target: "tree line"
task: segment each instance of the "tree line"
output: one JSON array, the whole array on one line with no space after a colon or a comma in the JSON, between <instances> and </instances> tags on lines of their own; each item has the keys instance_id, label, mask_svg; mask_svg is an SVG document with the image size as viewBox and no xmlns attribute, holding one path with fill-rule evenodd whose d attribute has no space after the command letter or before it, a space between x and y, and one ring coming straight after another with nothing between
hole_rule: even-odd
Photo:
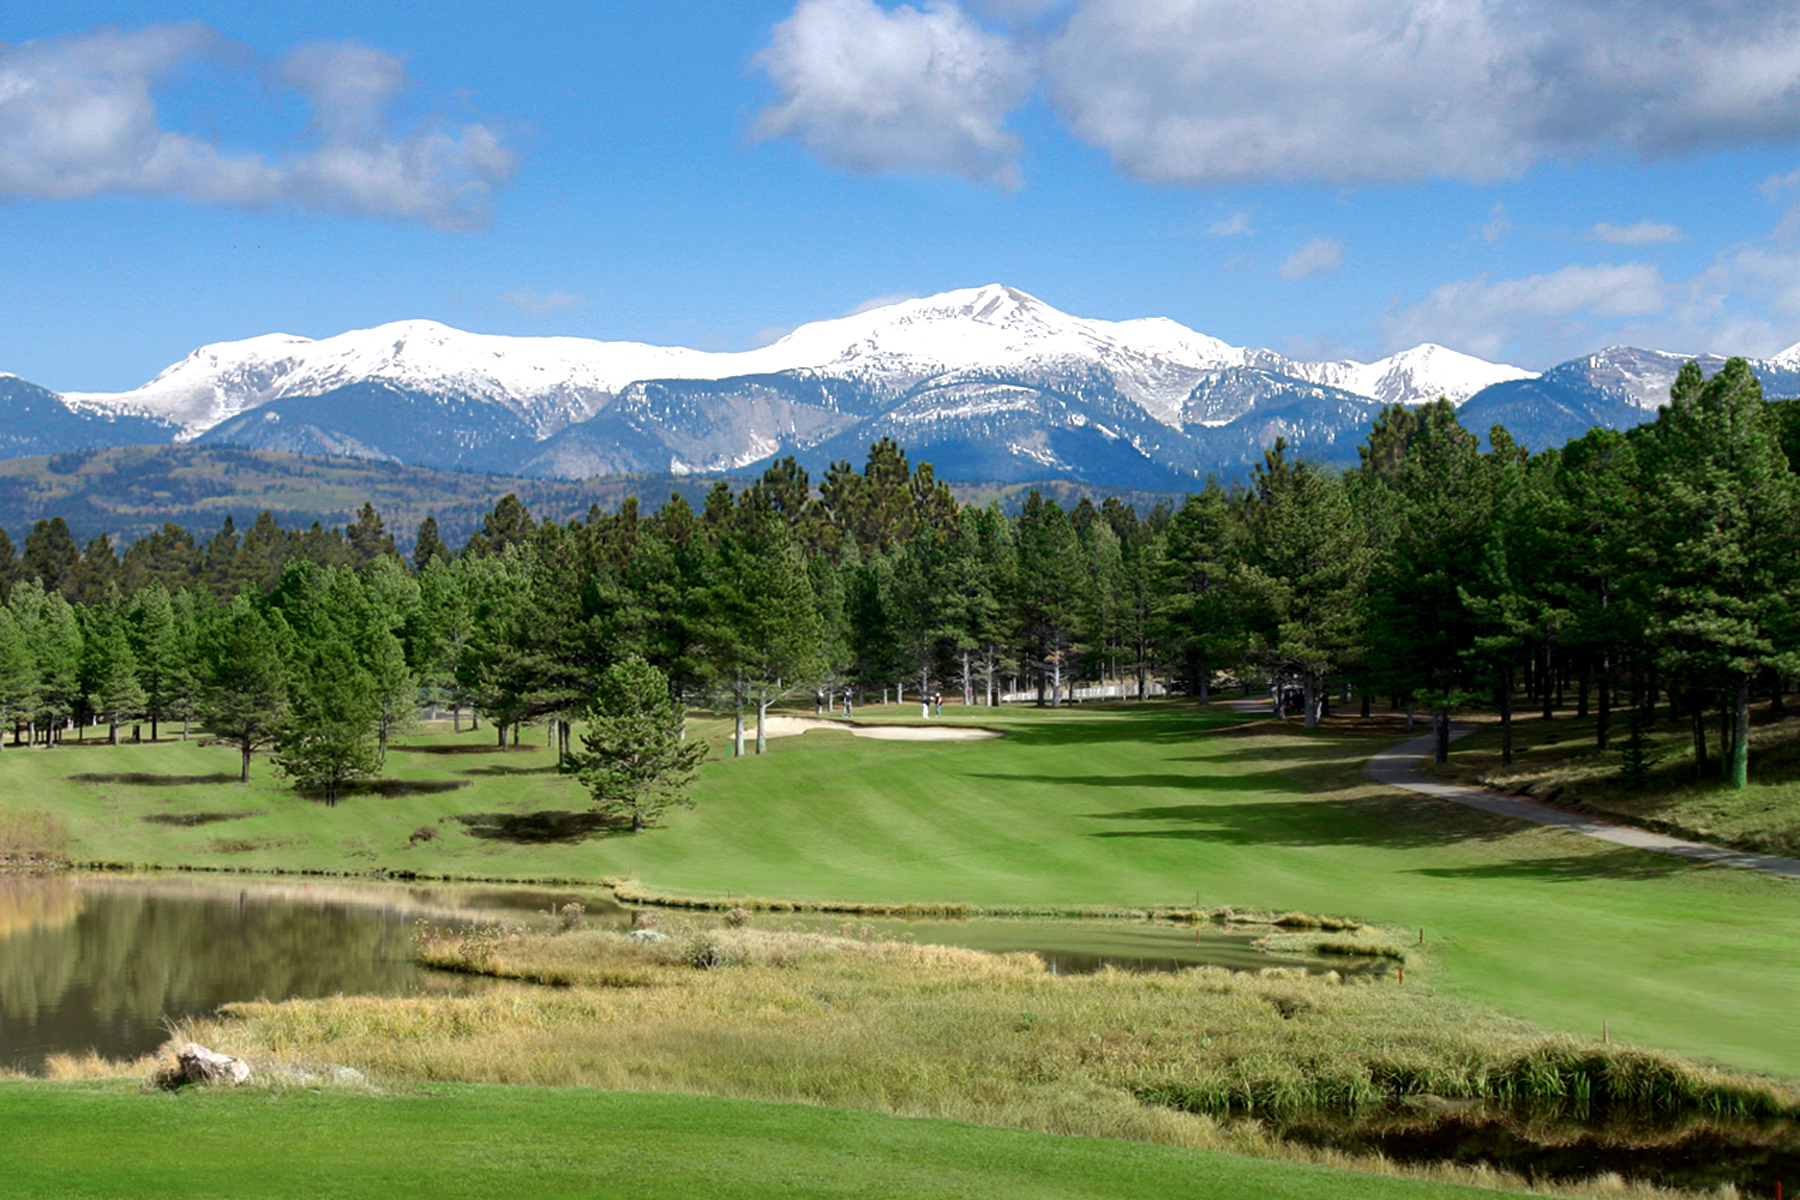
<instances>
[{"instance_id":1,"label":"tree line","mask_svg":"<svg viewBox=\"0 0 1800 1200\"><path fill-rule=\"evenodd\" d=\"M1765 402L1747 364L1735 359L1709 381L1690 363L1655 422L1624 432L1597 429L1562 448L1529 454L1496 425L1483 445L1447 402L1386 409L1367 434L1358 468L1338 473L1294 459L1278 439L1245 487L1217 484L1141 514L1113 499L1064 507L1033 492L1016 514L958 501L930 469L884 439L862 466L836 462L817 485L789 458L740 491L719 483L698 509L676 496L651 513L634 500L571 522L536 521L514 495L502 498L460 550L446 546L428 517L407 563L370 505L345 529L284 530L266 513L241 534L230 521L204 543L173 524L117 553L105 537L77 549L59 517L37 522L19 554L0 531L0 718L20 745L49 744L73 724L195 723L241 750L246 777L254 750L270 746L278 768L327 794L378 769L387 736L429 705L488 721L502 743L526 724L547 722L567 760L570 723L587 711L608 667L638 658L661 674L675 702L734 713L733 751L742 754L752 714L760 753L768 705L800 695L822 707L948 692L977 705L1026 689L1040 704L1064 704L1078 684L1106 680L1141 700L1162 685L1205 702L1223 681L1270 687L1311 728L1335 701L1429 712L1445 754L1451 713L1475 703L1498 706L1508 760L1515 703L1594 716L1601 749L1663 718L1691 728L1696 763L1741 787L1747 779L1750 705L1800 671L1800 511L1792 462L1800 450L1797 405Z\"/></svg>"}]
</instances>

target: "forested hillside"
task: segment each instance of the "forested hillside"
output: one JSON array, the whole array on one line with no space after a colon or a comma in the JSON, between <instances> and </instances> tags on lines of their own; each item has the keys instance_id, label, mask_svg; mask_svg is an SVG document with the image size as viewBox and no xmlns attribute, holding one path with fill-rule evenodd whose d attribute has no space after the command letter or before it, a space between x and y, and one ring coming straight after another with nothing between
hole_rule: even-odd
<instances>
[{"instance_id":1,"label":"forested hillside","mask_svg":"<svg viewBox=\"0 0 1800 1200\"><path fill-rule=\"evenodd\" d=\"M780 699L950 692L977 704L1020 686L1057 705L1082 680L1166 681L1202 700L1227 676L1276 686L1312 725L1332 697L1386 698L1435 713L1441 733L1457 707L1492 701L1507 720L1516 693L1597 713L1600 745L1628 736L1664 703L1691 724L1698 757L1741 786L1747 775L1749 705L1800 671L1800 505L1790 455L1800 448L1793 408L1765 402L1747 365L1736 359L1710 380L1685 369L1656 422L1627 432L1595 430L1563 449L1528 455L1496 426L1485 449L1448 403L1385 409L1363 443L1359 468L1340 474L1293 461L1277 440L1245 489L1210 486L1177 504L1061 503L1032 491L1017 512L967 503L890 441L876 444L860 470L838 462L817 486L789 459L741 489L719 481L695 504L677 494L653 512L636 498L568 520L539 519L517 495L506 494L459 547L425 516L407 562L372 503L345 529L287 527L270 515L200 535L172 523L119 553L104 536L79 545L62 517L38 520L17 546L0 534L0 718L22 743L53 741L73 723L199 722L245 752L273 743L285 768L314 783L377 771L387 732L427 703L480 713L500 731L551 718L566 736L608 665L634 652L660 668L683 701L731 710L742 717ZM1713 713L1723 716L1724 746L1707 743Z\"/></svg>"}]
</instances>

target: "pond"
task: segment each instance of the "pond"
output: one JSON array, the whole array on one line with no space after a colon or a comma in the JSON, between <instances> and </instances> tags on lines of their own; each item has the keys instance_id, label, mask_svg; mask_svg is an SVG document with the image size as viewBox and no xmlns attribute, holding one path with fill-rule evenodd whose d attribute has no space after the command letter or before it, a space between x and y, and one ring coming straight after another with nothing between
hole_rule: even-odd
<instances>
[{"instance_id":1,"label":"pond","mask_svg":"<svg viewBox=\"0 0 1800 1200\"><path fill-rule=\"evenodd\" d=\"M442 925L530 918L572 902L584 905L590 924L629 928L632 913L602 890L217 877L0 874L0 1065L37 1074L51 1054L94 1051L113 1059L152 1053L166 1038L166 1021L208 1013L233 1000L307 998L339 994L466 994L497 985L492 980L420 969L412 957L411 937L419 919ZM1800 1135L1790 1126L1687 1121L1673 1126L1596 1128L1578 1115L1523 1114L1452 1104L1436 1112L1401 1104L1346 1124L1298 1120L1269 1130L1286 1139L1410 1162L1483 1162L1543 1179L1572 1182L1607 1170L1676 1187L1706 1188L1728 1183L1769 1195L1776 1179L1800 1185ZM999 919L917 921L873 920L816 915L757 918L766 927L900 938L986 950L1036 952L1056 974L1111 967L1166 972L1208 963L1243 970L1285 965L1312 971L1386 972L1386 962L1276 956L1252 948L1257 931L1136 922ZM665 914L664 920L713 920L716 914Z\"/></svg>"},{"instance_id":2,"label":"pond","mask_svg":"<svg viewBox=\"0 0 1800 1200\"><path fill-rule=\"evenodd\" d=\"M413 923L422 918L446 923L524 916L576 897L517 889L446 888L176 877L129 877L0 874L0 1066L37 1073L50 1054L95 1051L109 1058L129 1058L154 1051L166 1038L165 1021L209 1013L231 1000L313 998L342 993L392 995L474 989L483 981L422 970L411 958ZM604 896L583 896L581 902L604 906Z\"/></svg>"},{"instance_id":3,"label":"pond","mask_svg":"<svg viewBox=\"0 0 1800 1200\"><path fill-rule=\"evenodd\" d=\"M364 883L329 880L276 880L196 875L136 876L0 874L0 1066L37 1073L51 1054L94 1051L113 1059L152 1053L166 1038L165 1022L209 1013L232 1000L318 998L335 994L397 995L467 991L488 985L480 979L422 969L411 957L411 936L420 918L443 924L525 919L572 902L583 904L590 923L627 929L631 914L603 890ZM1143 923L1003 920L848 922L853 930L870 926L876 935L996 951L1036 951L1055 973L1080 973L1108 965L1123 969L1169 971L1208 963L1239 969L1294 965L1308 970L1377 969L1381 966L1261 954L1250 946L1253 934ZM847 923L831 916L795 920L761 919L769 925L837 931Z\"/></svg>"}]
</instances>

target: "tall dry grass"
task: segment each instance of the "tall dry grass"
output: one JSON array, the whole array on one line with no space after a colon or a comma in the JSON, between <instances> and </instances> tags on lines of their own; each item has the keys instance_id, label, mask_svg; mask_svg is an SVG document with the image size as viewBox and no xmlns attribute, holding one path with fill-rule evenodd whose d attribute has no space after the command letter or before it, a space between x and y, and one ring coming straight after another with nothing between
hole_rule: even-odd
<instances>
[{"instance_id":1,"label":"tall dry grass","mask_svg":"<svg viewBox=\"0 0 1800 1200\"><path fill-rule=\"evenodd\" d=\"M1428 1095L1551 1105L1603 1116L1800 1112L1800 1091L1770 1081L1732 1075L1662 1054L1553 1036L1486 1010L1386 983L1350 984L1292 973L1239 974L1204 968L1173 975L1051 976L1037 958L879 940L852 926L825 935L671 922L664 942L597 930L544 934L513 926L422 934L419 955L430 964L561 986L504 985L472 997L357 998L231 1005L215 1020L191 1023L179 1035L256 1061L299 1058L346 1063L386 1080L448 1080L700 1093L948 1118L1059 1133L1126 1138L1343 1163L1345 1156L1281 1144L1271 1131L1284 1117L1310 1112L1354 1114L1403 1096ZM1453 1171L1454 1178L1481 1183L1482 1172Z\"/></svg>"},{"instance_id":2,"label":"tall dry grass","mask_svg":"<svg viewBox=\"0 0 1800 1200\"><path fill-rule=\"evenodd\" d=\"M59 816L50 812L6 807L0 809L0 864L15 861L29 864L41 862L67 862L70 837L66 822Z\"/></svg>"}]
</instances>

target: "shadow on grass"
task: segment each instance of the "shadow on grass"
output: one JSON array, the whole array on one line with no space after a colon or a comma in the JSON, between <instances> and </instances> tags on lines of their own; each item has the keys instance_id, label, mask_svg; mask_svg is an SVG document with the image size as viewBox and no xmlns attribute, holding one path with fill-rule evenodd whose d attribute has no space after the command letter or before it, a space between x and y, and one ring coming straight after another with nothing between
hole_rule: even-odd
<instances>
[{"instance_id":1,"label":"shadow on grass","mask_svg":"<svg viewBox=\"0 0 1800 1200\"><path fill-rule=\"evenodd\" d=\"M456 818L471 836L485 840L522 844L572 843L629 831L630 821L593 812L575 812L555 810L543 810L523 814L493 813L458 814Z\"/></svg>"},{"instance_id":2,"label":"shadow on grass","mask_svg":"<svg viewBox=\"0 0 1800 1200\"><path fill-rule=\"evenodd\" d=\"M559 768L555 763L534 766L507 766L498 764L479 767L461 769L457 773L470 776L497 777L505 777L539 775L553 775L559 773Z\"/></svg>"},{"instance_id":3,"label":"shadow on grass","mask_svg":"<svg viewBox=\"0 0 1800 1200\"><path fill-rule=\"evenodd\" d=\"M1412 798L1381 795L1334 800L1306 800L1152 806L1106 813L1084 814L1088 819L1125 826L1095 831L1093 837L1184 840L1242 845L1301 846L1366 846L1386 848L1427 848L1499 840L1516 833L1516 825L1504 818L1472 810L1455 810L1424 797Z\"/></svg>"},{"instance_id":4,"label":"shadow on grass","mask_svg":"<svg viewBox=\"0 0 1800 1200\"><path fill-rule=\"evenodd\" d=\"M1476 866L1414 868L1413 874L1448 879L1525 879L1552 882L1571 882L1595 879L1655 880L1703 869L1705 865L1672 856L1625 848L1583 855L1549 856Z\"/></svg>"},{"instance_id":5,"label":"shadow on grass","mask_svg":"<svg viewBox=\"0 0 1800 1200\"><path fill-rule=\"evenodd\" d=\"M216 773L201 775L166 775L141 772L90 773L74 774L66 777L69 781L87 783L111 783L155 787L194 786L240 782L240 776L235 773Z\"/></svg>"},{"instance_id":6,"label":"shadow on grass","mask_svg":"<svg viewBox=\"0 0 1800 1200\"><path fill-rule=\"evenodd\" d=\"M355 797L399 798L403 797L442 794L470 787L470 782L466 780L450 781L379 779L345 784L339 789L338 802ZM326 797L322 790L296 788L296 793L310 800L324 801Z\"/></svg>"},{"instance_id":7,"label":"shadow on grass","mask_svg":"<svg viewBox=\"0 0 1800 1200\"><path fill-rule=\"evenodd\" d=\"M502 747L491 743L460 745L407 745L393 744L388 747L390 753L399 753L437 755L485 755L532 751L543 748L533 743Z\"/></svg>"},{"instance_id":8,"label":"shadow on grass","mask_svg":"<svg viewBox=\"0 0 1800 1200\"><path fill-rule=\"evenodd\" d=\"M158 825L191 828L219 822L261 815L258 809L229 812L170 813L149 814L142 818L145 822Z\"/></svg>"}]
</instances>

